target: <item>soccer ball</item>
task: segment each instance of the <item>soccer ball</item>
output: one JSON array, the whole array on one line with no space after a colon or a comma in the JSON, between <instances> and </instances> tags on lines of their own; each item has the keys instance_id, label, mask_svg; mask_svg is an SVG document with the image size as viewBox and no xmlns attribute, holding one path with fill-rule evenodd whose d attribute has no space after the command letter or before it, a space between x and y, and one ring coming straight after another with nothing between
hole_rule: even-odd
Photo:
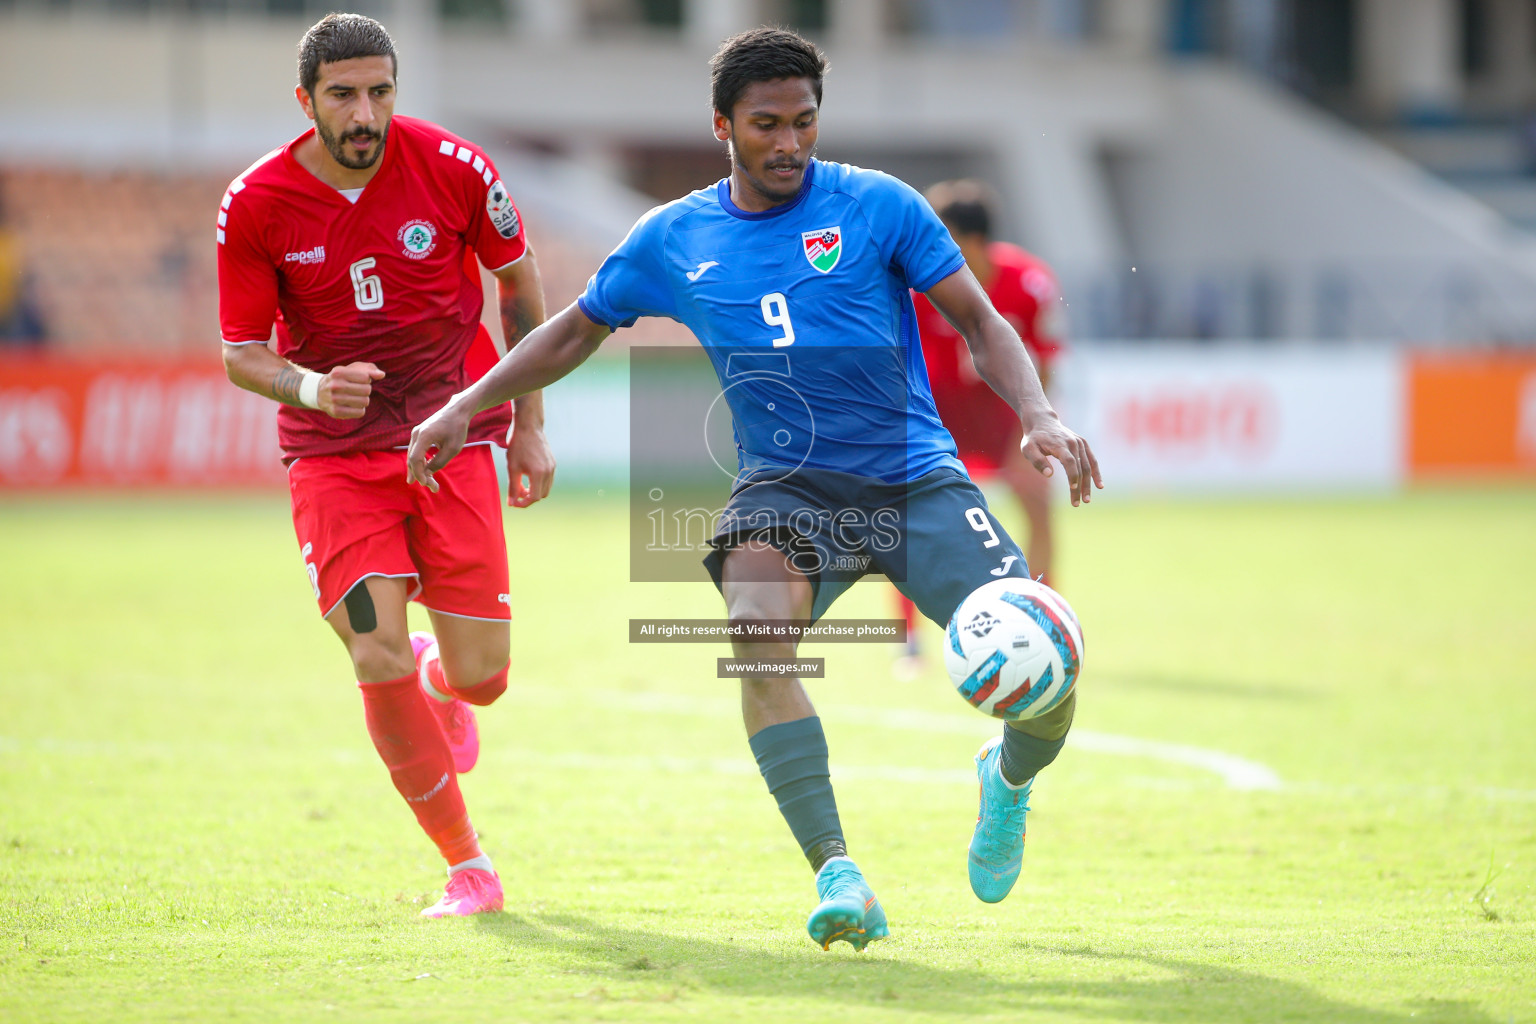
<instances>
[{"instance_id":1,"label":"soccer ball","mask_svg":"<svg viewBox=\"0 0 1536 1024\"><path fill-rule=\"evenodd\" d=\"M944 653L946 668L960 695L981 712L1008 721L1037 717L1059 704L1072 691L1082 663L1083 645L1081 626L1067 602L1051 588L1029 579L1009 578L986 583L963 600L948 623Z\"/></svg>"}]
</instances>

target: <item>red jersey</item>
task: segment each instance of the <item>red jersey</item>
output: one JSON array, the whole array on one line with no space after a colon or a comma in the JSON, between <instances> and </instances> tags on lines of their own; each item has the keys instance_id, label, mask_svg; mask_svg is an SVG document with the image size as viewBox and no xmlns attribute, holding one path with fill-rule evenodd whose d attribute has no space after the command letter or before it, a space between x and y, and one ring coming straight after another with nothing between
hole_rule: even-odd
<instances>
[{"instance_id":1,"label":"red jersey","mask_svg":"<svg viewBox=\"0 0 1536 1024\"><path fill-rule=\"evenodd\" d=\"M964 339L922 294L913 294L926 366L939 415L955 440L963 459L984 469L997 468L1018 445L1021 430L1016 414L978 375ZM1042 260L1009 243L989 242L987 251L996 271L985 292L999 313L1016 329L1038 370L1044 374L1064 347L1059 291L1053 272Z\"/></svg>"},{"instance_id":2,"label":"red jersey","mask_svg":"<svg viewBox=\"0 0 1536 1024\"><path fill-rule=\"evenodd\" d=\"M387 376L373 384L371 401L362 419L340 421L317 410L279 405L279 438L286 458L383 449L407 444L410 430L470 382L465 358L480 331L483 291L471 252L493 271L517 262L528 250L521 219L493 166L482 150L429 122L398 115L391 120L379 170L354 203L301 166L293 154L314 129L264 157L234 180L222 201L217 230L221 332L225 343L265 343L277 322L277 353L303 367L321 372L356 361L374 362ZM497 439L507 422L505 409L475 418L469 442Z\"/></svg>"}]
</instances>

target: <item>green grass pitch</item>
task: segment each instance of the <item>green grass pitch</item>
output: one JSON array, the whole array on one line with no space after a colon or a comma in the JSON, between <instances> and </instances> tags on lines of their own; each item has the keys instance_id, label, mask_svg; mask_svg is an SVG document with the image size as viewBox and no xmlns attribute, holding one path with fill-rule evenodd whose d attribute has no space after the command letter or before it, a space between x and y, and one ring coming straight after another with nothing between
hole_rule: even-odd
<instances>
[{"instance_id":1,"label":"green grass pitch","mask_svg":"<svg viewBox=\"0 0 1536 1024\"><path fill-rule=\"evenodd\" d=\"M863 954L814 948L802 927L814 900L810 876L752 765L729 684L712 678L717 647L627 644L628 617L718 615L707 586L627 584L623 504L567 493L508 517L516 613L511 691L481 716L485 753L463 789L507 886L507 912L471 920L419 920L442 884L441 867L372 754L342 649L315 615L282 499L13 499L0 505L0 624L0 1021L386 1021L655 1020L1465 1022L1536 1021L1536 490L1484 489L1353 500L1270 502L1105 501L1062 513L1061 583L1086 627L1079 735L1036 787L1025 873L1006 903L983 906L968 891L963 855L976 809L969 757L992 728L952 694L938 667L916 682L892 680L889 648L824 644L829 676L811 686L826 721L849 846L887 907L894 936ZM1279 778L1278 788L1253 788L1187 750L1222 752ZM857 587L835 615L885 615L884 588Z\"/></svg>"}]
</instances>

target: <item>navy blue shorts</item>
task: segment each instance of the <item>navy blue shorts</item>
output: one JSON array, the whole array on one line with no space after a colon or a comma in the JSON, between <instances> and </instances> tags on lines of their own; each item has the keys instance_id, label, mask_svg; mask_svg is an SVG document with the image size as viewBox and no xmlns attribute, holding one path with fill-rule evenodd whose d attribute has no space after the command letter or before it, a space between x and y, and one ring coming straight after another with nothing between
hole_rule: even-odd
<instances>
[{"instance_id":1,"label":"navy blue shorts","mask_svg":"<svg viewBox=\"0 0 1536 1024\"><path fill-rule=\"evenodd\" d=\"M802 467L781 477L758 478L735 489L717 525L705 565L719 588L724 560L730 550L750 540L766 540L785 552L793 566L809 579L815 591L811 619L816 622L845 590L866 574L883 573L931 620L945 626L959 603L980 585L997 578L1030 576L1022 551L991 513L981 492L965 474L945 467L908 483L890 484L863 477Z\"/></svg>"}]
</instances>

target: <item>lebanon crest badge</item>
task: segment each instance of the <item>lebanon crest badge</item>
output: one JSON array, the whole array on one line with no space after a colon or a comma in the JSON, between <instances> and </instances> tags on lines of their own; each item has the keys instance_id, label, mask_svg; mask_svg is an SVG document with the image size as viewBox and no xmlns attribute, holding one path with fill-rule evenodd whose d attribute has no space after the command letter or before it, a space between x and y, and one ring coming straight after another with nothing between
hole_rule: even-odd
<instances>
[{"instance_id":1,"label":"lebanon crest badge","mask_svg":"<svg viewBox=\"0 0 1536 1024\"><path fill-rule=\"evenodd\" d=\"M413 219L404 224L396 235L402 246L402 254L411 259L423 259L435 249L437 229L429 220Z\"/></svg>"},{"instance_id":2,"label":"lebanon crest badge","mask_svg":"<svg viewBox=\"0 0 1536 1024\"><path fill-rule=\"evenodd\" d=\"M829 273L839 262L842 250L841 226L833 226L802 233L802 240L805 257L814 269L822 273Z\"/></svg>"}]
</instances>

